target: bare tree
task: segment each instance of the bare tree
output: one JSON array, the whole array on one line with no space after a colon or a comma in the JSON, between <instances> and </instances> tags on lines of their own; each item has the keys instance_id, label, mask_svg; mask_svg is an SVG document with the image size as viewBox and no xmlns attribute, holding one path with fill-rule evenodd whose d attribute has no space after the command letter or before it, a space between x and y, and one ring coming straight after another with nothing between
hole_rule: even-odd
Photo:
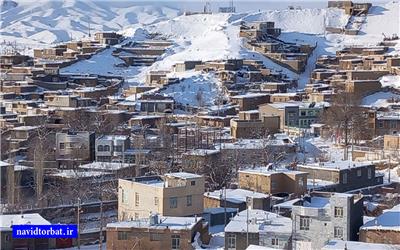
<instances>
[{"instance_id":1,"label":"bare tree","mask_svg":"<svg viewBox=\"0 0 400 250\"><path fill-rule=\"evenodd\" d=\"M365 118L363 110L360 106L361 101L360 97L352 93L345 92L341 92L333 97L333 101L331 107L322 113L322 119L325 123L339 134L343 134L342 140L344 145L344 159L347 160L348 158L348 148L351 137L356 138L355 135L359 138L366 133L363 131L369 131L368 127L365 121Z\"/></svg>"}]
</instances>

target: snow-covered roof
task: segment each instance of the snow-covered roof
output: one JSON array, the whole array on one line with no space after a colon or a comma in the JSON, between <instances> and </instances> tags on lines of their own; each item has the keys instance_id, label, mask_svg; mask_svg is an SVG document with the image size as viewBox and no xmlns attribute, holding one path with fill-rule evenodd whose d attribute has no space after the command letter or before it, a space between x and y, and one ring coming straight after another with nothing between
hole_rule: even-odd
<instances>
[{"instance_id":1,"label":"snow-covered roof","mask_svg":"<svg viewBox=\"0 0 400 250\"><path fill-rule=\"evenodd\" d=\"M345 249L350 250L378 250L376 249L385 250L389 250L400 249L400 245L386 244L379 244L362 242L354 241L330 240L322 249L323 250L341 250Z\"/></svg>"},{"instance_id":2,"label":"snow-covered roof","mask_svg":"<svg viewBox=\"0 0 400 250\"><path fill-rule=\"evenodd\" d=\"M225 228L225 232L247 232L247 213L249 213L249 225L248 223L250 233L265 233L270 232L275 233L292 234L292 219L278 215L274 213L261 210L246 210L242 211L235 216L228 224Z\"/></svg>"},{"instance_id":3,"label":"snow-covered roof","mask_svg":"<svg viewBox=\"0 0 400 250\"><path fill-rule=\"evenodd\" d=\"M269 170L265 167L258 167L260 168L256 168L239 170L240 173L258 174L262 175L269 176L273 174L278 174L282 173L289 174L307 174L306 172L290 170L288 169L282 168L271 170Z\"/></svg>"},{"instance_id":4,"label":"snow-covered roof","mask_svg":"<svg viewBox=\"0 0 400 250\"><path fill-rule=\"evenodd\" d=\"M202 177L201 175L193 174L194 173L180 172L176 172L174 173L168 173L164 175L167 177L173 177L183 179L187 179L198 178Z\"/></svg>"},{"instance_id":5,"label":"snow-covered roof","mask_svg":"<svg viewBox=\"0 0 400 250\"><path fill-rule=\"evenodd\" d=\"M232 96L231 99L249 98L261 97L265 96L269 96L269 94L261 93L245 93L247 94Z\"/></svg>"},{"instance_id":6,"label":"snow-covered roof","mask_svg":"<svg viewBox=\"0 0 400 250\"><path fill-rule=\"evenodd\" d=\"M129 137L128 136L122 135L104 135L99 137L98 136L97 140L125 140Z\"/></svg>"},{"instance_id":7,"label":"snow-covered roof","mask_svg":"<svg viewBox=\"0 0 400 250\"><path fill-rule=\"evenodd\" d=\"M79 178L94 177L104 175L110 175L110 173L106 173L101 171L78 171L70 169L65 169L67 170L59 170L59 172L57 173L51 174L52 176L64 178Z\"/></svg>"},{"instance_id":8,"label":"snow-covered roof","mask_svg":"<svg viewBox=\"0 0 400 250\"><path fill-rule=\"evenodd\" d=\"M226 193L222 190L216 190L212 192L205 192L204 196L220 200L224 200L226 194L226 199L228 202L235 203L241 203L246 202L246 197L259 198L267 198L270 196L269 195L257 192L247 190L243 189L226 189Z\"/></svg>"},{"instance_id":9,"label":"snow-covered roof","mask_svg":"<svg viewBox=\"0 0 400 250\"><path fill-rule=\"evenodd\" d=\"M250 245L245 249L248 250L276 250L276 248L272 248L264 246L254 245Z\"/></svg>"},{"instance_id":10,"label":"snow-covered roof","mask_svg":"<svg viewBox=\"0 0 400 250\"><path fill-rule=\"evenodd\" d=\"M124 221L112 223L107 223L107 228L142 228L161 229L180 230L184 230L191 229L198 223L202 220L202 217L165 217L161 216L157 219L159 219L159 223L152 225L150 224L150 220L146 218L147 219L142 219L130 221Z\"/></svg>"},{"instance_id":11,"label":"snow-covered roof","mask_svg":"<svg viewBox=\"0 0 400 250\"><path fill-rule=\"evenodd\" d=\"M220 152L220 150L214 149L194 149L190 151L186 154L191 155L204 156L209 155L216 154Z\"/></svg>"},{"instance_id":12,"label":"snow-covered roof","mask_svg":"<svg viewBox=\"0 0 400 250\"><path fill-rule=\"evenodd\" d=\"M345 169L356 168L366 167L371 166L375 166L373 163L369 162L354 162L349 160L347 161L341 161L327 162L311 163L303 165L299 163L298 167L304 168L319 169L326 169L337 170L337 171Z\"/></svg>"},{"instance_id":13,"label":"snow-covered roof","mask_svg":"<svg viewBox=\"0 0 400 250\"><path fill-rule=\"evenodd\" d=\"M90 163L79 166L79 168L86 169L107 170L117 170L130 167L133 165L131 164L124 163L108 162L93 162L91 163Z\"/></svg>"},{"instance_id":14,"label":"snow-covered roof","mask_svg":"<svg viewBox=\"0 0 400 250\"><path fill-rule=\"evenodd\" d=\"M304 207L317 208L324 208L328 206L329 206L329 198L321 197L311 197L310 203L309 201L304 201L303 205Z\"/></svg>"},{"instance_id":15,"label":"snow-covered roof","mask_svg":"<svg viewBox=\"0 0 400 250\"><path fill-rule=\"evenodd\" d=\"M3 161L0 161L0 167L4 167L12 165L8 163Z\"/></svg>"},{"instance_id":16,"label":"snow-covered roof","mask_svg":"<svg viewBox=\"0 0 400 250\"><path fill-rule=\"evenodd\" d=\"M385 230L400 231L400 204L391 209L385 210L382 215L379 216L374 219L369 221L363 225L360 229L365 230Z\"/></svg>"},{"instance_id":17,"label":"snow-covered roof","mask_svg":"<svg viewBox=\"0 0 400 250\"><path fill-rule=\"evenodd\" d=\"M0 231L12 231L11 225L21 225L25 224L38 225L51 225L51 223L42 217L40 214L36 213L31 213L33 214L18 214L0 215Z\"/></svg>"}]
</instances>

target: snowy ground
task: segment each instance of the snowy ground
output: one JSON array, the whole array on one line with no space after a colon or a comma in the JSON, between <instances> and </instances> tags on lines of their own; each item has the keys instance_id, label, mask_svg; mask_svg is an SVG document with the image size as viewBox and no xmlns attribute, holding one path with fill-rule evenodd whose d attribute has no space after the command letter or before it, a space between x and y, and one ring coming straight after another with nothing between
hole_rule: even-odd
<instances>
[{"instance_id":1,"label":"snowy ground","mask_svg":"<svg viewBox=\"0 0 400 250\"><path fill-rule=\"evenodd\" d=\"M382 87L390 87L395 88L400 90L400 76L394 75L386 75L381 78L380 77L380 81L382 85Z\"/></svg>"},{"instance_id":2,"label":"snowy ground","mask_svg":"<svg viewBox=\"0 0 400 250\"><path fill-rule=\"evenodd\" d=\"M400 94L393 93L389 91L385 92L381 91L365 97L362 100L362 105L380 108L383 107L388 107L388 106L396 103L400 103Z\"/></svg>"},{"instance_id":3,"label":"snowy ground","mask_svg":"<svg viewBox=\"0 0 400 250\"><path fill-rule=\"evenodd\" d=\"M213 105L214 100L221 94L220 88L217 79L211 74L200 74L198 73L186 78L182 81L177 84L167 86L165 90L161 91L161 93L174 97L175 101L182 104L186 105L195 106L206 106Z\"/></svg>"}]
</instances>

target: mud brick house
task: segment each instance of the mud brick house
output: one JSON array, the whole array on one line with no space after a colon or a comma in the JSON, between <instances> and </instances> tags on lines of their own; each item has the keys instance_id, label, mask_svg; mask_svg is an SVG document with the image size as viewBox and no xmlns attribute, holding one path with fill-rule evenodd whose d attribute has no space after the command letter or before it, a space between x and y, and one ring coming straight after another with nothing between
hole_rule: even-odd
<instances>
[{"instance_id":1,"label":"mud brick house","mask_svg":"<svg viewBox=\"0 0 400 250\"><path fill-rule=\"evenodd\" d=\"M257 168L253 169L240 170L238 179L239 187L245 189L263 193L268 194L272 194L285 193L290 194L301 195L305 193L307 188L307 179L308 173L303 171L293 171L284 169L270 170L266 168Z\"/></svg>"},{"instance_id":2,"label":"mud brick house","mask_svg":"<svg viewBox=\"0 0 400 250\"><path fill-rule=\"evenodd\" d=\"M400 153L400 134L395 134L397 135L384 135L384 149L387 150L399 150Z\"/></svg>"},{"instance_id":3,"label":"mud brick house","mask_svg":"<svg viewBox=\"0 0 400 250\"><path fill-rule=\"evenodd\" d=\"M96 41L102 44L113 45L117 44L121 41L122 35L118 34L114 32L97 32L99 33L95 33L95 41Z\"/></svg>"},{"instance_id":4,"label":"mud brick house","mask_svg":"<svg viewBox=\"0 0 400 250\"><path fill-rule=\"evenodd\" d=\"M377 136L386 135L391 135L398 134L400 131L400 114L396 112L381 112L371 111L370 113L369 111L368 119L369 127L374 130L374 134Z\"/></svg>"},{"instance_id":5,"label":"mud brick house","mask_svg":"<svg viewBox=\"0 0 400 250\"><path fill-rule=\"evenodd\" d=\"M256 118L249 117L244 119L231 119L230 124L231 136L236 139L243 138L249 139L254 138L258 138L263 135L268 134L276 133L280 131L281 127L280 126L280 116L263 116L258 119L258 114Z\"/></svg>"},{"instance_id":6,"label":"mud brick house","mask_svg":"<svg viewBox=\"0 0 400 250\"><path fill-rule=\"evenodd\" d=\"M151 214L148 218L137 219L129 221L124 221L107 224L107 250L131 249L133 250L146 249L150 249L154 250L159 249L181 249L190 250L195 248L192 245L193 242L197 233L200 233L200 239L206 244L209 242L210 238L208 231L208 224L203 221L201 217L175 217L159 216L155 214Z\"/></svg>"},{"instance_id":7,"label":"mud brick house","mask_svg":"<svg viewBox=\"0 0 400 250\"><path fill-rule=\"evenodd\" d=\"M400 244L400 205L396 205L391 209L383 211L383 214L368 222L361 226L360 231L360 241L371 243L396 244Z\"/></svg>"},{"instance_id":8,"label":"mud brick house","mask_svg":"<svg viewBox=\"0 0 400 250\"><path fill-rule=\"evenodd\" d=\"M258 109L258 106L262 104L269 103L270 101L270 96L269 94L257 93L248 93L248 94L232 96L231 98L232 102L238 105L239 106L239 110L242 111Z\"/></svg>"}]
</instances>

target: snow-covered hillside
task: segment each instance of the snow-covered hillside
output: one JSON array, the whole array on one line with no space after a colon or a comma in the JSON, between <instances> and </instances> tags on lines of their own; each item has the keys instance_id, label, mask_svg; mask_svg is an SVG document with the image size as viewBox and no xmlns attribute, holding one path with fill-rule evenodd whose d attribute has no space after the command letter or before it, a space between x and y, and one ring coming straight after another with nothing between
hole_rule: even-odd
<instances>
[{"instance_id":1,"label":"snow-covered hillside","mask_svg":"<svg viewBox=\"0 0 400 250\"><path fill-rule=\"evenodd\" d=\"M10 2L3 0L1 6L1 13L0 34L2 40L13 41L13 40L31 47L51 43L66 41L72 38L80 38L88 35L89 29L89 25L92 32L97 31L118 31L127 28L132 25L140 26L170 19L181 14L180 10L162 6L139 6L133 1L110 1L80 0L66 0L62 1L54 0L45 0L31 1L27 0Z\"/></svg>"},{"instance_id":2,"label":"snow-covered hillside","mask_svg":"<svg viewBox=\"0 0 400 250\"><path fill-rule=\"evenodd\" d=\"M345 27L349 17L343 10L331 8L289 9L270 10L274 7L269 5L269 10L262 9L250 12L229 14L214 13L212 14L182 15L183 9L172 7L168 1L150 2L148 6L129 1L66 0L62 1L44 0L35 1L7 0L8 3L2 5L0 29L1 39L8 41L16 41L30 47L34 47L67 40L71 38L79 38L87 35L89 30L89 23L92 32L100 30L111 31L117 31L129 37L133 40L142 39L144 33L158 33L171 40L174 44L156 63L149 67L132 67L126 68L114 67L122 61L111 56L112 49L107 50L89 59L63 69L62 72L98 73L120 75L125 76L130 84L143 83L148 70L169 70L176 62L184 60L211 60L233 58L249 58L262 60L267 67L282 72L295 79L299 79L300 88L306 83L316 60L322 54L330 55L347 45L374 45L383 39L382 33L389 35L399 33L399 1L394 1L373 6L365 21L361 26L360 35L355 36L340 34L329 34L325 32L325 27ZM309 65L304 73L298 75L278 65L255 52L250 51L242 46L242 41L239 37L239 24L243 21L247 22L256 21L274 21L277 28L282 28L282 34L280 38L286 41L306 43L317 45L316 49L309 59ZM212 78L197 81L210 83L203 89L213 86ZM400 45L397 45L392 53L399 53ZM175 95L176 90L169 90L171 95ZM176 77L185 77L178 74Z\"/></svg>"}]
</instances>

